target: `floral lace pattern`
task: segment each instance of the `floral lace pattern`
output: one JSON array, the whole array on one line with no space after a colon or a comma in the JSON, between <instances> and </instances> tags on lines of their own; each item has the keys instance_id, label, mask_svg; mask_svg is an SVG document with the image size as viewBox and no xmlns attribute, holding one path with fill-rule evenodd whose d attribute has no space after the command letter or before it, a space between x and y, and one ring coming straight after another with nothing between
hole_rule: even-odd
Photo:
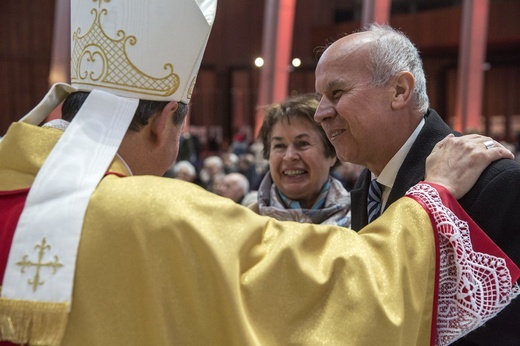
<instances>
[{"instance_id":1,"label":"floral lace pattern","mask_svg":"<svg viewBox=\"0 0 520 346\"><path fill-rule=\"evenodd\" d=\"M427 184L418 184L410 189L406 194L418 198L428 207L436 223L439 240L439 276L438 307L436 345L446 345L451 343L477 328L496 315L514 298L520 294L520 286L516 283L511 285L511 276L504 259L484 253L476 252L473 248L468 223L458 218L451 210L444 206L437 190Z\"/></svg>"}]
</instances>

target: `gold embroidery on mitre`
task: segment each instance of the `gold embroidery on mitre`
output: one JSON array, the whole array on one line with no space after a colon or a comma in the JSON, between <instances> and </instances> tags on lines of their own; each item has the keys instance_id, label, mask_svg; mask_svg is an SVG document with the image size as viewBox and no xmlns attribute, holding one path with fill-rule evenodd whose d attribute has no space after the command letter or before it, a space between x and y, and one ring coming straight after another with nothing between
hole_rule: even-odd
<instances>
[{"instance_id":1,"label":"gold embroidery on mitre","mask_svg":"<svg viewBox=\"0 0 520 346\"><path fill-rule=\"evenodd\" d=\"M99 10L94 7L91 11L95 18L89 30L82 36L80 27L73 34L74 47L72 51L71 72L71 79L72 83L95 86L100 86L113 89L152 95L165 96L172 95L178 88L180 84L180 77L173 72L173 65L169 63L165 64L164 68L168 73L164 78L155 78L142 72L130 61L126 51L127 44L134 46L137 42L136 36L128 36L124 30L118 30L116 39L109 37L102 28L100 19L102 15L107 15L108 10L101 8L103 0L93 0L93 2L99 1Z\"/></svg>"},{"instance_id":2,"label":"gold embroidery on mitre","mask_svg":"<svg viewBox=\"0 0 520 346\"><path fill-rule=\"evenodd\" d=\"M194 89L196 83L197 75L195 75L190 84L190 86L187 93L187 98L190 99L191 99Z\"/></svg>"},{"instance_id":3,"label":"gold embroidery on mitre","mask_svg":"<svg viewBox=\"0 0 520 346\"><path fill-rule=\"evenodd\" d=\"M40 271L42 267L52 268L52 274L56 273L57 269L63 267L63 264L59 263L59 259L58 256L54 256L54 262L42 262L45 255L45 251L51 248L47 243L45 238L43 238L41 244L34 245L35 250L38 250L38 258L37 262L33 262L30 260L28 260L28 255L24 255L21 261L17 262L16 264L21 267L21 273L24 274L26 268L31 267L36 267L36 271L35 275L32 280L29 278L28 282L33 288L33 292L37 292L36 291L40 285L41 286L46 282L40 280Z\"/></svg>"}]
</instances>

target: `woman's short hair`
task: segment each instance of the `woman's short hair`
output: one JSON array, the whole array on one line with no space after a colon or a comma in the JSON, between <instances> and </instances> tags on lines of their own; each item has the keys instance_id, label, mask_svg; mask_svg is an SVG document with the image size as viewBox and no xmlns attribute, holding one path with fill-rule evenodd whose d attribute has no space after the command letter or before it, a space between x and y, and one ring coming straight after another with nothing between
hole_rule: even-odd
<instances>
[{"instance_id":1,"label":"woman's short hair","mask_svg":"<svg viewBox=\"0 0 520 346\"><path fill-rule=\"evenodd\" d=\"M292 96L281 102L268 105L265 109L265 117L258 136L261 140L263 144L263 155L265 159L269 159L270 151L270 143L273 129L276 124L282 120L286 120L290 123L291 118L301 118L305 119L311 123L319 134L325 149L324 152L325 157L336 157L335 148L328 139L323 129L319 123L314 120L314 114L318 106L319 102L316 94L303 94L305 95Z\"/></svg>"}]
</instances>

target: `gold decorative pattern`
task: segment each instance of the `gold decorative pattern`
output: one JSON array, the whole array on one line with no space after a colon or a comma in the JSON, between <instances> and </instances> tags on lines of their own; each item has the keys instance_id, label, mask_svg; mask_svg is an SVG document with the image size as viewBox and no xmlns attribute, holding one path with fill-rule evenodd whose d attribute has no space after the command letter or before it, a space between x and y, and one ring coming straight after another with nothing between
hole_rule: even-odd
<instances>
[{"instance_id":1,"label":"gold decorative pattern","mask_svg":"<svg viewBox=\"0 0 520 346\"><path fill-rule=\"evenodd\" d=\"M4 341L9 341L15 344L28 345L35 345L58 346L60 345L64 335L68 320L68 314L70 307L70 303L58 303L12 299L0 298L0 339Z\"/></svg>"},{"instance_id":2,"label":"gold decorative pattern","mask_svg":"<svg viewBox=\"0 0 520 346\"><path fill-rule=\"evenodd\" d=\"M168 74L161 78L155 78L140 71L130 60L126 51L127 44L134 46L137 42L136 36L128 36L124 30L117 30L117 38L110 38L102 28L100 18L109 12L105 9L101 9L103 2L109 2L109 0L93 0L93 2L99 2L98 9L94 8L91 11L95 18L89 30L83 36L79 27L73 34L74 47L72 51L71 64L71 79L72 83L95 86L102 86L106 88L159 96L168 96L173 94L178 88L180 84L180 77L173 72L174 68L171 63L164 64L164 68Z\"/></svg>"},{"instance_id":3,"label":"gold decorative pattern","mask_svg":"<svg viewBox=\"0 0 520 346\"><path fill-rule=\"evenodd\" d=\"M187 97L189 99L191 99L194 89L197 78L197 75L195 75L195 76L192 80L190 86L188 90Z\"/></svg>"},{"instance_id":4,"label":"gold decorative pattern","mask_svg":"<svg viewBox=\"0 0 520 346\"><path fill-rule=\"evenodd\" d=\"M38 288L38 286L42 286L45 282L40 280L40 271L42 267L47 267L52 269L52 274L55 274L57 269L64 266L59 261L58 256L54 256L54 261L44 263L43 260L46 250L50 250L51 246L46 243L46 238L43 238L41 244L35 245L35 249L38 250L38 262L33 262L28 259L28 255L24 255L21 261L17 262L16 264L21 267L21 272L25 274L25 269L29 267L36 267L36 271L35 275L33 279L29 279L28 282L33 288L34 293Z\"/></svg>"}]
</instances>

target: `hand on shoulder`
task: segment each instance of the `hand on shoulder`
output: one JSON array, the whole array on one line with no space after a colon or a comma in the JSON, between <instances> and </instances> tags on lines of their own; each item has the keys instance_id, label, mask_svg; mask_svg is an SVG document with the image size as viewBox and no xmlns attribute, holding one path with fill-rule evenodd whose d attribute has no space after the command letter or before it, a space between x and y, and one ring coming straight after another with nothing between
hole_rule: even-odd
<instances>
[{"instance_id":1,"label":"hand on shoulder","mask_svg":"<svg viewBox=\"0 0 520 346\"><path fill-rule=\"evenodd\" d=\"M448 189L456 199L459 199L467 193L475 183L485 168L493 161L504 158L513 159L514 155L507 149L503 145L489 137L475 134L456 137L451 133L436 145L426 160L426 166L425 181L442 185Z\"/></svg>"}]
</instances>

